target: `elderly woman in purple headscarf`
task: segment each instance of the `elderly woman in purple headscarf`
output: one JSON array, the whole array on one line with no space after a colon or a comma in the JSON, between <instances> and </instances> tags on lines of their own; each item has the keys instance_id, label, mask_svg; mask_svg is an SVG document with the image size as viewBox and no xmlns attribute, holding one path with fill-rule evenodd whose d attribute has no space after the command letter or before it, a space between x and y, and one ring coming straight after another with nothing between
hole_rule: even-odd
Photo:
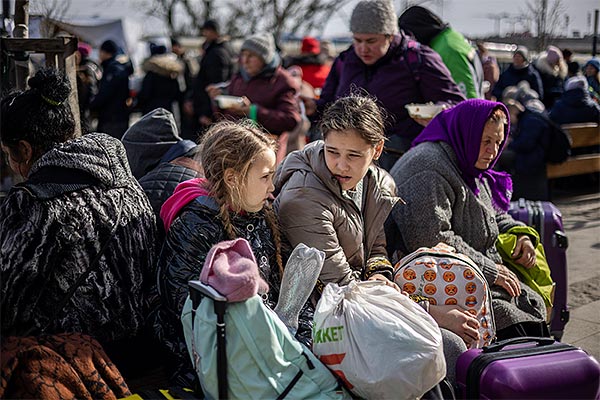
<instances>
[{"instance_id":1,"label":"elderly woman in purple headscarf","mask_svg":"<svg viewBox=\"0 0 600 400\"><path fill-rule=\"evenodd\" d=\"M449 244L459 252L467 255L479 265L491 288L498 339L528 335L548 335L544 320L546 313L543 299L526 285L522 284L514 273L504 266L495 246L499 234L521 224L507 214L513 184L509 175L492 169L505 146L509 127L509 112L502 103L474 99L465 101L439 114L413 142L413 147L396 163L391 172L397 186L398 193L408 204L394 207L386 230L389 250L406 254L424 246L432 247L440 241ZM477 322L456 307L438 305L429 309L441 327L452 331L468 343L472 339ZM535 264L535 250L528 235L519 235L514 255L516 263L528 268Z\"/></svg>"}]
</instances>

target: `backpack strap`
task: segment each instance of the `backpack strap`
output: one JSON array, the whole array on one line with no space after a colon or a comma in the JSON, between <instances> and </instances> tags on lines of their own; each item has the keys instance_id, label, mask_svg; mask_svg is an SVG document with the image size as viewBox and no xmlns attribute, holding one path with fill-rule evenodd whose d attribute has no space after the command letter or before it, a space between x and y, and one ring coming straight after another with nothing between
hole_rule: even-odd
<instances>
[{"instance_id":1,"label":"backpack strap","mask_svg":"<svg viewBox=\"0 0 600 400\"><path fill-rule=\"evenodd\" d=\"M304 373L302 369L300 369L284 390L277 398L277 400L281 400L285 398L293 388L300 379ZM307 362L308 368L311 370L315 368L315 366L314 365L304 350L302 354L305 358Z\"/></svg>"},{"instance_id":2,"label":"backpack strap","mask_svg":"<svg viewBox=\"0 0 600 400\"><path fill-rule=\"evenodd\" d=\"M212 287L199 281L190 281L188 284L190 291L190 298L192 302L192 331L194 328L194 322L197 308L204 297L210 297L213 301L213 305L217 320L216 326L217 362L218 395L220 399L227 399L228 393L227 363L226 342L226 332L225 315L227 307L227 299ZM192 335L192 350L195 360L197 357L194 340L194 335ZM194 367L196 367L196 362L194 359Z\"/></svg>"},{"instance_id":3,"label":"backpack strap","mask_svg":"<svg viewBox=\"0 0 600 400\"><path fill-rule=\"evenodd\" d=\"M227 303L222 301L213 301L214 308L217 318L216 330L217 338L216 340L217 344L217 365L218 387L219 399L227 399L228 391L227 366L226 339L226 327L224 318L227 305Z\"/></svg>"},{"instance_id":4,"label":"backpack strap","mask_svg":"<svg viewBox=\"0 0 600 400\"><path fill-rule=\"evenodd\" d=\"M406 38L405 44L403 50L404 57L408 67L412 74L414 79L417 83L420 82L420 75L419 70L422 63L422 56L420 51L421 47L420 43L412 39Z\"/></svg>"}]
</instances>

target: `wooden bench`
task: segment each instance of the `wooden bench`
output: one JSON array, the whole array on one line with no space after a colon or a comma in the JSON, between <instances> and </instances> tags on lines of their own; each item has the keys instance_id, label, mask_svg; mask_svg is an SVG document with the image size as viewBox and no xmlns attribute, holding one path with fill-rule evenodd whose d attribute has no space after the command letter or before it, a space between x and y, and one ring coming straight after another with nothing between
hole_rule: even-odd
<instances>
[{"instance_id":1,"label":"wooden bench","mask_svg":"<svg viewBox=\"0 0 600 400\"><path fill-rule=\"evenodd\" d=\"M593 153L570 156L565 162L558 164L547 164L547 175L548 179L564 177L600 172L600 153ZM572 149L594 146L600 145L600 125L593 123L579 123L577 124L568 124L562 125L562 128L569 133L572 139Z\"/></svg>"}]
</instances>

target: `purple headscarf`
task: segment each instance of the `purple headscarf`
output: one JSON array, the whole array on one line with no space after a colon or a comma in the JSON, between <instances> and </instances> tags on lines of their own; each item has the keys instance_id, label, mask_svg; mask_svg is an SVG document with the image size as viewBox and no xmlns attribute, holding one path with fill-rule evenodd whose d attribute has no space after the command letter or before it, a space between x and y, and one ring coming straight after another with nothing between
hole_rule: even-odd
<instances>
[{"instance_id":1,"label":"purple headscarf","mask_svg":"<svg viewBox=\"0 0 600 400\"><path fill-rule=\"evenodd\" d=\"M442 141L449 144L454 150L463 179L476 196L480 193L476 183L476 179L486 178L492 193L492 200L495 207L502 211L508 211L512 189L512 181L509 174L492 170L506 144L509 130L509 113L506 107L501 103L478 99L470 99L460 103L451 109L445 110L438 114L412 143L413 147L421 143ZM485 171L475 167L479 154L484 125L496 108L502 109L507 116L507 124L505 128L505 138L500 147L498 154Z\"/></svg>"}]
</instances>

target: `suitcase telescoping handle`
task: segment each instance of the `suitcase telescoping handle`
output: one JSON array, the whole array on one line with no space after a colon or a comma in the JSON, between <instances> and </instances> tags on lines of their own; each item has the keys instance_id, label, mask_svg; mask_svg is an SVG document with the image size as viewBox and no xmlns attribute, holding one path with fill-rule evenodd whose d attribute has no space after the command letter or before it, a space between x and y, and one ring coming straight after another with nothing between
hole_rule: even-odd
<instances>
[{"instance_id":1,"label":"suitcase telescoping handle","mask_svg":"<svg viewBox=\"0 0 600 400\"><path fill-rule=\"evenodd\" d=\"M480 399L480 387L482 372L492 363L497 362L502 360L522 358L546 354L554 354L559 352L568 351L575 349L573 346L561 343L556 343L553 338L539 337L519 337L501 341L493 345L483 347L482 352L475 357L467 368L466 381L466 399ZM535 343L537 346L522 347L501 351L507 346L522 343Z\"/></svg>"},{"instance_id":2,"label":"suitcase telescoping handle","mask_svg":"<svg viewBox=\"0 0 600 400\"><path fill-rule=\"evenodd\" d=\"M199 304L202 297L207 297L213 300L214 309L217 319L216 329L217 337L217 363L218 393L219 399L228 399L228 393L227 366L226 343L226 327L224 318L227 305L227 298L212 287L197 280L188 282L190 290L190 297L192 301L192 322L195 318L195 311Z\"/></svg>"},{"instance_id":3,"label":"suitcase telescoping handle","mask_svg":"<svg viewBox=\"0 0 600 400\"><path fill-rule=\"evenodd\" d=\"M199 292L202 295L210 298L216 301L227 302L226 296L224 296L215 289L207 284L205 284L198 280L193 280L188 282L190 290L190 295L193 296L195 291ZM193 307L196 308L199 302L195 303L193 297L192 300L194 302Z\"/></svg>"},{"instance_id":4,"label":"suitcase telescoping handle","mask_svg":"<svg viewBox=\"0 0 600 400\"><path fill-rule=\"evenodd\" d=\"M551 338L539 337L518 337L504 340L492 345L486 346L482 348L482 353L490 353L497 352L501 351L504 347L511 345L523 343L537 343L536 346L546 346L554 344L555 340Z\"/></svg>"}]
</instances>

